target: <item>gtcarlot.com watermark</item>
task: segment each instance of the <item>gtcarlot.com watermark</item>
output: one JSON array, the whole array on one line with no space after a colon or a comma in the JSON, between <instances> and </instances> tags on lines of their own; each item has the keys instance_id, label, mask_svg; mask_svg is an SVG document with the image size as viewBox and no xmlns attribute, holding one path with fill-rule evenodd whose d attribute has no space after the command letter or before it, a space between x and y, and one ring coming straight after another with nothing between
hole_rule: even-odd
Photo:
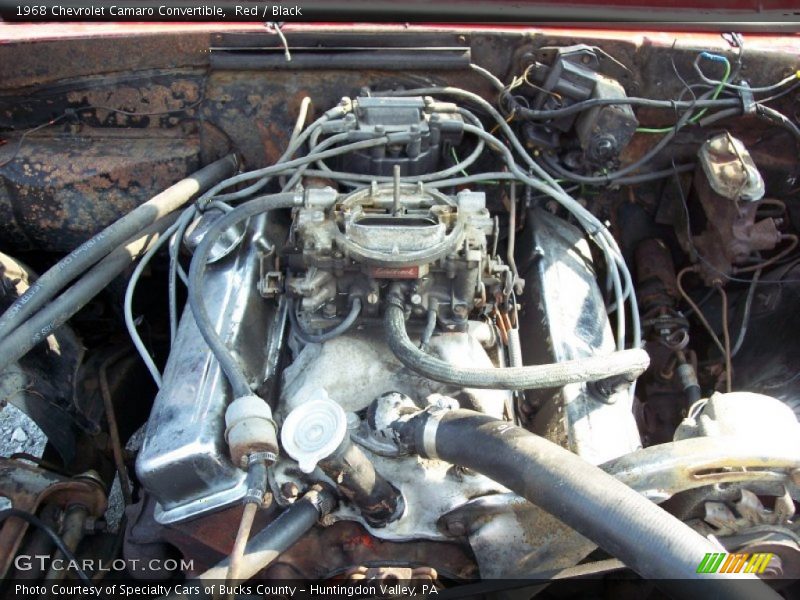
<instances>
[{"instance_id":1,"label":"gtcarlot.com watermark","mask_svg":"<svg viewBox=\"0 0 800 600\"><path fill-rule=\"evenodd\" d=\"M14 564L17 570L22 572L34 569L40 570L51 569L55 571L66 571L77 572L81 570L86 573L131 572L149 572L155 574L162 573L166 576L173 572L185 572L194 570L193 560L177 559L151 559L147 560L135 559L116 559L112 560L98 559L90 559L70 560L57 558L53 559L50 555L23 555L16 556Z\"/></svg>"}]
</instances>

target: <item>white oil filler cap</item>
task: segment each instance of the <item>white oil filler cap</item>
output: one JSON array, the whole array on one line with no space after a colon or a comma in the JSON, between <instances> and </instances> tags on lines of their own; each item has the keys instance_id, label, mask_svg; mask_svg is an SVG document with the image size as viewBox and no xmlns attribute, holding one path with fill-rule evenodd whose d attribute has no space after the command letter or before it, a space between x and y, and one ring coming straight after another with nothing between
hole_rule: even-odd
<instances>
[{"instance_id":1,"label":"white oil filler cap","mask_svg":"<svg viewBox=\"0 0 800 600\"><path fill-rule=\"evenodd\" d=\"M311 473L319 461L329 456L339 448L347 434L347 416L341 406L329 398L325 390L318 388L309 394L309 399L292 410L286 418L281 428L281 440L283 448L298 464L302 472Z\"/></svg>"}]
</instances>

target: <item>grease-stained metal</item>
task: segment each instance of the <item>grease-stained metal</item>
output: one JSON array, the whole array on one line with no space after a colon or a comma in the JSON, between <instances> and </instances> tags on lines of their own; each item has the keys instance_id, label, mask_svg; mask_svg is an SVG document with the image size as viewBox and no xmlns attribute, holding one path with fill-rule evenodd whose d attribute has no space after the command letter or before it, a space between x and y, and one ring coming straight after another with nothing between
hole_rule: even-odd
<instances>
[{"instance_id":1,"label":"grease-stained metal","mask_svg":"<svg viewBox=\"0 0 800 600\"><path fill-rule=\"evenodd\" d=\"M0 457L0 495L9 499L14 508L33 514L46 504L53 504L63 509L79 505L85 508L89 515L99 517L104 514L107 503L105 492L96 475L91 472L71 478L30 465L22 461ZM0 529L0 577L4 578L8 572L28 526L27 522L13 516L5 520Z\"/></svg>"}]
</instances>

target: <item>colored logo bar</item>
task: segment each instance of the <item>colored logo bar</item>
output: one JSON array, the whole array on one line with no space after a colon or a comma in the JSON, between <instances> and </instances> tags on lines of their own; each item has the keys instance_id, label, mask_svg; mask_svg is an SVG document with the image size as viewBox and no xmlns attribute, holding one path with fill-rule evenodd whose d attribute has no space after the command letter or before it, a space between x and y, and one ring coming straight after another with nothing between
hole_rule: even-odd
<instances>
[{"instance_id":1,"label":"colored logo bar","mask_svg":"<svg viewBox=\"0 0 800 600\"><path fill-rule=\"evenodd\" d=\"M744 573L763 574L768 566L773 556L773 553L707 553L697 568L697 573L711 574L714 573Z\"/></svg>"}]
</instances>

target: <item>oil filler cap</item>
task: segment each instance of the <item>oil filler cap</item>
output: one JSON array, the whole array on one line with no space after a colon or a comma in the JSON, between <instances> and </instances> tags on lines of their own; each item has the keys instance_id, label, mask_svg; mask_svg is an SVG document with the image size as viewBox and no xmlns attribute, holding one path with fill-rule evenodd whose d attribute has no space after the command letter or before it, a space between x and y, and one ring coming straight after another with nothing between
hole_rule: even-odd
<instances>
[{"instance_id":1,"label":"oil filler cap","mask_svg":"<svg viewBox=\"0 0 800 600\"><path fill-rule=\"evenodd\" d=\"M347 415L340 405L329 399L326 390L318 389L312 392L309 399L292 410L286 418L281 429L281 439L282 445L287 454L296 461L303 472L309 473L314 470L318 462L334 453L344 441L347 434Z\"/></svg>"}]
</instances>

